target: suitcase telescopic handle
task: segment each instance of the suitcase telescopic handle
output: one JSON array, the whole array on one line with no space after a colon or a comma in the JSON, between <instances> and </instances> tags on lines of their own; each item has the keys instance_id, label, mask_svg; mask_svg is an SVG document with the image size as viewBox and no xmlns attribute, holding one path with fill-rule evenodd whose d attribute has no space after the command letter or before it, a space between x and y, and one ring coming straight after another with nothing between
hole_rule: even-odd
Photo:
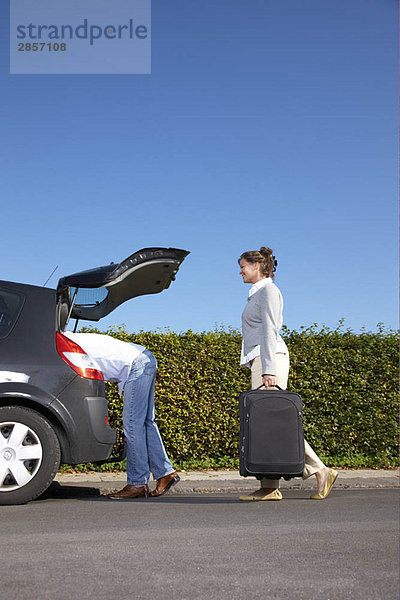
<instances>
[{"instance_id":1,"label":"suitcase telescopic handle","mask_svg":"<svg viewBox=\"0 0 400 600\"><path fill-rule=\"evenodd\" d=\"M277 385L273 386L270 387L275 387L279 390L283 391L281 387ZM255 389L258 390L262 388L263 386L264 388L264 384L262 384L257 388Z\"/></svg>"}]
</instances>

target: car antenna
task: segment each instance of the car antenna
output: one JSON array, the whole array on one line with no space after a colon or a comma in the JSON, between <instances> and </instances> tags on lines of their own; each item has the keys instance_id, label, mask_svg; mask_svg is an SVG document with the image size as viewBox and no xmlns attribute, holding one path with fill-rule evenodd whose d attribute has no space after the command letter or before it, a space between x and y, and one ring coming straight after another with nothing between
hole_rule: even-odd
<instances>
[{"instance_id":1,"label":"car antenna","mask_svg":"<svg viewBox=\"0 0 400 600\"><path fill-rule=\"evenodd\" d=\"M48 282L57 269L58 268L58 264L53 270L48 278L43 285L44 288Z\"/></svg>"}]
</instances>

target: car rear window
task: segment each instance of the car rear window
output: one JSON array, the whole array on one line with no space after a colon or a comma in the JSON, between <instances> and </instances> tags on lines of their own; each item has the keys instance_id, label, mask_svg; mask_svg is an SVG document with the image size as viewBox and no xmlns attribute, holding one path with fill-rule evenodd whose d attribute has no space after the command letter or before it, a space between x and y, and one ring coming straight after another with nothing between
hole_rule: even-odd
<instances>
[{"instance_id":1,"label":"car rear window","mask_svg":"<svg viewBox=\"0 0 400 600\"><path fill-rule=\"evenodd\" d=\"M9 335L19 316L25 299L25 296L21 293L13 291L0 287L0 339L3 339Z\"/></svg>"},{"instance_id":2,"label":"car rear window","mask_svg":"<svg viewBox=\"0 0 400 600\"><path fill-rule=\"evenodd\" d=\"M107 296L109 292L106 288L102 287L98 288L78 288L75 303L76 307L82 306L83 307L88 307L95 306L104 300ZM76 288L71 288L71 295L73 298Z\"/></svg>"}]
</instances>

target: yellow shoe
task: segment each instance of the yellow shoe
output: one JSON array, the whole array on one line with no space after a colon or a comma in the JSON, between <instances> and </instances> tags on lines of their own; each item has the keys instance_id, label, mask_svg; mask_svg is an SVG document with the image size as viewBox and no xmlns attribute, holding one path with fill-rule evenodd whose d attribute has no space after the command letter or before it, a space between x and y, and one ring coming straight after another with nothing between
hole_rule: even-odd
<instances>
[{"instance_id":1,"label":"yellow shoe","mask_svg":"<svg viewBox=\"0 0 400 600\"><path fill-rule=\"evenodd\" d=\"M267 491L262 488L249 495L239 497L239 500L244 501L277 501L282 500L282 494L279 489L275 489L271 491Z\"/></svg>"},{"instance_id":2,"label":"yellow shoe","mask_svg":"<svg viewBox=\"0 0 400 600\"><path fill-rule=\"evenodd\" d=\"M325 499L329 494L338 476L338 472L330 467L329 471L323 490L318 492L317 494L313 495L309 498L319 500Z\"/></svg>"}]
</instances>

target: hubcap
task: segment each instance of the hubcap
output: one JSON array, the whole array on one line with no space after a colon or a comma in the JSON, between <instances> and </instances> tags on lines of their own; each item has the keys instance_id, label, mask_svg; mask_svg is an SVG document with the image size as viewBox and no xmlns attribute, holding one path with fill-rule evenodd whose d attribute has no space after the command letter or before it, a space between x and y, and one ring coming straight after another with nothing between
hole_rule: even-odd
<instances>
[{"instance_id":1,"label":"hubcap","mask_svg":"<svg viewBox=\"0 0 400 600\"><path fill-rule=\"evenodd\" d=\"M22 423L14 422L4 422L0 424L0 492L7 492L18 489L28 484L33 478L39 470L42 460L43 452L42 445L38 436L31 428Z\"/></svg>"}]
</instances>

